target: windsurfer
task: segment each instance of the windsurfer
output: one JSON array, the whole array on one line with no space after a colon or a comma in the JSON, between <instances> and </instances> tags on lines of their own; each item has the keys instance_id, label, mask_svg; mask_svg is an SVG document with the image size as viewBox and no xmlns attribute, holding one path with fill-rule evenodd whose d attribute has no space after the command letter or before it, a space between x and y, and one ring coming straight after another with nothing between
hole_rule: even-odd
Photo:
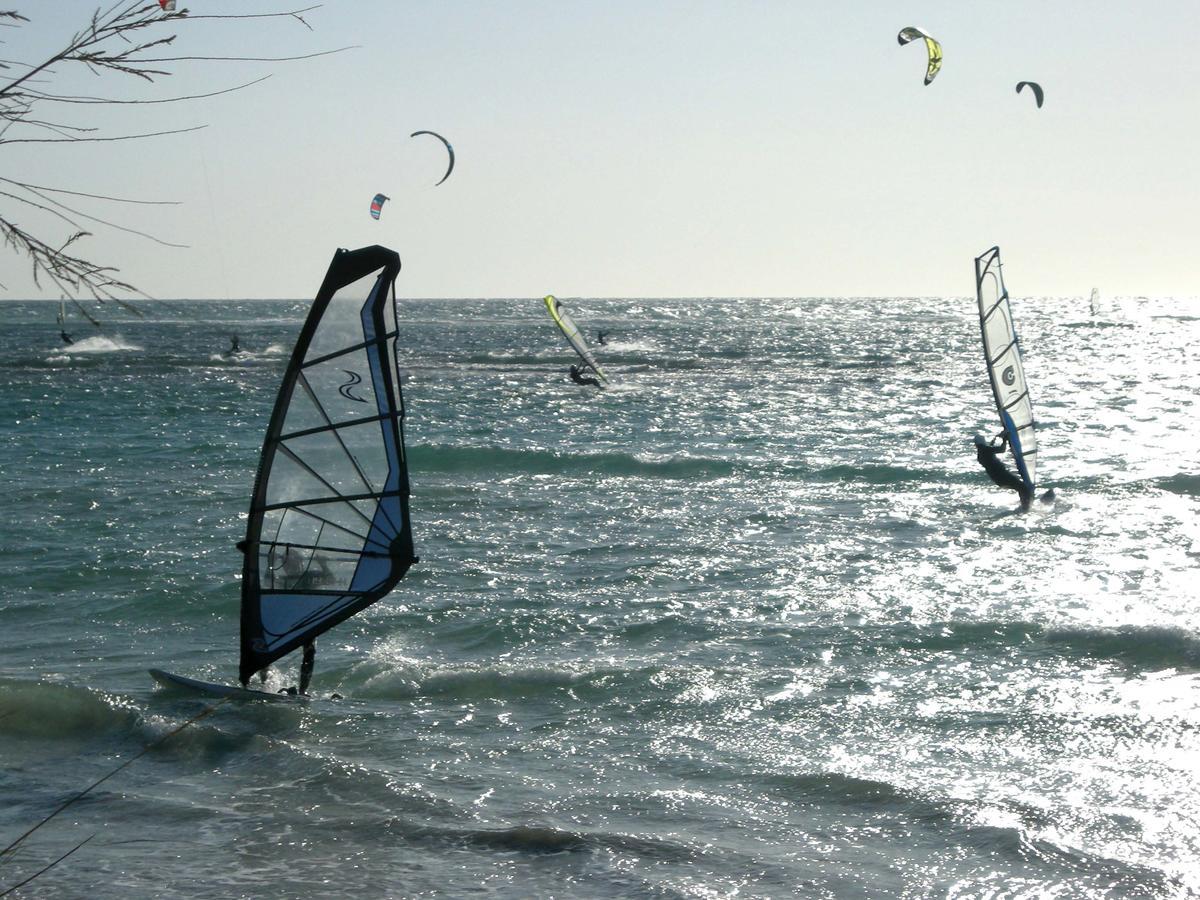
<instances>
[{"instance_id":1,"label":"windsurfer","mask_svg":"<svg viewBox=\"0 0 1200 900\"><path fill-rule=\"evenodd\" d=\"M591 385L600 388L601 384L596 378L585 376L579 366L575 365L570 365L569 374L572 381L580 385Z\"/></svg>"},{"instance_id":2,"label":"windsurfer","mask_svg":"<svg viewBox=\"0 0 1200 900\"><path fill-rule=\"evenodd\" d=\"M1021 478L1011 472L999 457L1007 448L1007 435L1002 432L999 436L1000 444L996 445L976 434L973 438L977 454L977 459L994 483L999 486L1016 490L1020 495L1022 509L1028 509L1033 497L1032 493Z\"/></svg>"},{"instance_id":3,"label":"windsurfer","mask_svg":"<svg viewBox=\"0 0 1200 900\"><path fill-rule=\"evenodd\" d=\"M228 351L225 352L224 356L232 356L241 352L238 336L235 334L230 336L231 345Z\"/></svg>"},{"instance_id":4,"label":"windsurfer","mask_svg":"<svg viewBox=\"0 0 1200 900\"><path fill-rule=\"evenodd\" d=\"M60 330L60 334L61 338L66 345L70 345L74 343L74 342L70 335L63 330Z\"/></svg>"},{"instance_id":5,"label":"windsurfer","mask_svg":"<svg viewBox=\"0 0 1200 900\"><path fill-rule=\"evenodd\" d=\"M603 345L607 343L605 339L608 332L606 331L601 331L597 330L597 340L598 344Z\"/></svg>"}]
</instances>

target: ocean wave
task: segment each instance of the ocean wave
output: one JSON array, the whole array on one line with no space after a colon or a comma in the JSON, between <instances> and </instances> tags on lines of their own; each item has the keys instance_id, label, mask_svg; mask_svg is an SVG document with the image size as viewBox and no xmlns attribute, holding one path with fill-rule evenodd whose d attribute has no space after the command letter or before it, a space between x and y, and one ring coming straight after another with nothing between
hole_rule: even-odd
<instances>
[{"instance_id":1,"label":"ocean wave","mask_svg":"<svg viewBox=\"0 0 1200 900\"><path fill-rule=\"evenodd\" d=\"M916 482L946 482L951 476L944 470L934 470L882 464L867 464L861 465L840 464L815 470L813 474L818 478L830 480L850 480L883 485Z\"/></svg>"},{"instance_id":2,"label":"ocean wave","mask_svg":"<svg viewBox=\"0 0 1200 900\"><path fill-rule=\"evenodd\" d=\"M114 704L111 699L98 691L66 683L2 679L0 685L0 729L8 736L59 740L73 738L86 739L108 732L128 732L135 728L140 719L138 712L128 707Z\"/></svg>"},{"instance_id":3,"label":"ocean wave","mask_svg":"<svg viewBox=\"0 0 1200 900\"><path fill-rule=\"evenodd\" d=\"M560 695L587 676L562 668L530 666L468 665L453 667L436 667L414 662L402 662L368 676L357 685L343 685L355 698L379 700L406 700L418 696L430 696L460 700L487 698L528 699ZM353 680L363 678L357 674Z\"/></svg>"},{"instance_id":4,"label":"ocean wave","mask_svg":"<svg viewBox=\"0 0 1200 900\"><path fill-rule=\"evenodd\" d=\"M72 345L65 345L57 349L56 355L95 354L102 353L142 351L144 347L127 342L119 336L110 337L102 335L95 335L75 341Z\"/></svg>"},{"instance_id":5,"label":"ocean wave","mask_svg":"<svg viewBox=\"0 0 1200 900\"><path fill-rule=\"evenodd\" d=\"M445 445L417 445L408 450L413 471L444 474L482 472L500 476L526 474L560 474L576 476L643 476L665 478L728 477L743 468L737 464L720 458L692 456L684 453L656 455L652 454L619 452L567 452L547 450L449 446Z\"/></svg>"},{"instance_id":6,"label":"ocean wave","mask_svg":"<svg viewBox=\"0 0 1200 900\"><path fill-rule=\"evenodd\" d=\"M1154 483L1161 489L1173 493L1190 496L1200 496L1200 475L1178 473L1178 474L1158 479Z\"/></svg>"},{"instance_id":7,"label":"ocean wave","mask_svg":"<svg viewBox=\"0 0 1200 900\"><path fill-rule=\"evenodd\" d=\"M699 852L680 842L607 832L574 831L539 825L518 825L505 828L436 828L412 825L394 818L388 825L408 841L434 841L491 850L532 854L599 851L623 853L645 860L689 862L698 858Z\"/></svg>"},{"instance_id":8,"label":"ocean wave","mask_svg":"<svg viewBox=\"0 0 1200 900\"><path fill-rule=\"evenodd\" d=\"M1179 628L1124 626L1109 629L1089 628L1050 628L1045 633L1045 642L1052 647L1068 649L1081 656L1124 662L1138 669L1155 669L1168 668L1200 670L1200 638Z\"/></svg>"},{"instance_id":9,"label":"ocean wave","mask_svg":"<svg viewBox=\"0 0 1200 900\"><path fill-rule=\"evenodd\" d=\"M1024 654L1053 654L1124 662L1138 669L1150 670L1163 668L1200 669L1200 637L1178 628L1134 626L1103 628L1079 626L1060 626L1028 621L1004 621L985 620L972 622L956 621L936 622L921 626L909 624L887 627L885 636L869 631L865 638L876 644L881 642L907 652L942 652L1007 653L1015 649Z\"/></svg>"}]
</instances>

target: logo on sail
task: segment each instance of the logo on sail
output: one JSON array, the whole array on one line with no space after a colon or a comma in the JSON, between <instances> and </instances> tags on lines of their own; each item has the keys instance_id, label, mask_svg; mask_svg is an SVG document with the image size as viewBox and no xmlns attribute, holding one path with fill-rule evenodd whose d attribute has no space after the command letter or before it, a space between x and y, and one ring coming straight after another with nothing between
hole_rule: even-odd
<instances>
[{"instance_id":1,"label":"logo on sail","mask_svg":"<svg viewBox=\"0 0 1200 900\"><path fill-rule=\"evenodd\" d=\"M1010 365L1011 366L1006 367L1002 374L1002 379L1005 385L1012 386L1016 379L1014 367Z\"/></svg>"},{"instance_id":2,"label":"logo on sail","mask_svg":"<svg viewBox=\"0 0 1200 900\"><path fill-rule=\"evenodd\" d=\"M361 383L362 379L360 375L349 370L342 370L349 376L349 380L338 388L339 394L348 399L356 402L367 403L366 399L355 394L352 390L355 386Z\"/></svg>"}]
</instances>

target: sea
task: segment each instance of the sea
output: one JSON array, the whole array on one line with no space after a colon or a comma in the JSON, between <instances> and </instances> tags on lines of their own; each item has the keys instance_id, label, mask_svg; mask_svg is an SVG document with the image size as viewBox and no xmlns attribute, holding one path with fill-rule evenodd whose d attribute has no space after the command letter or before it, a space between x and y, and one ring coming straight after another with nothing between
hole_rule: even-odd
<instances>
[{"instance_id":1,"label":"sea","mask_svg":"<svg viewBox=\"0 0 1200 900\"><path fill-rule=\"evenodd\" d=\"M1200 896L1200 466L1197 458L1200 299L1130 296L1114 314L1094 316L1085 296L1013 298L1038 427L1039 489L1055 495L1022 514L1014 491L994 486L977 463L971 438L999 431L973 297L563 299L613 382L603 391L567 379L573 356L540 299L405 299L400 277L400 354L417 565L388 597L319 638L311 702L225 702L156 685L147 669L236 684L241 560L249 497L273 400L310 301L143 302L143 317L95 306L102 328L68 316L75 345L63 346L51 302L0 302L0 846L74 800L0 859L0 893L46 898L1171 898ZM268 691L295 684L296 659L273 668ZM233 333L247 352L223 357Z\"/></svg>"}]
</instances>

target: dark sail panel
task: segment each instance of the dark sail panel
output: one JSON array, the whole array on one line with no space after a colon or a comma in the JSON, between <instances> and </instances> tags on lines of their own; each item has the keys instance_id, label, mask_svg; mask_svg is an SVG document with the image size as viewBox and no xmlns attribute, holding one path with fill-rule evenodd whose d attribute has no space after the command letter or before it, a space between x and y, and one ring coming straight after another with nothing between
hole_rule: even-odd
<instances>
[{"instance_id":1,"label":"dark sail panel","mask_svg":"<svg viewBox=\"0 0 1200 900\"><path fill-rule=\"evenodd\" d=\"M246 683L254 673L386 595L414 562L408 504L409 488L402 429L404 409L396 361L397 326L393 296L400 263L396 253L378 246L337 252L307 318L285 374L263 448L248 523L242 590L241 682Z\"/></svg>"}]
</instances>

